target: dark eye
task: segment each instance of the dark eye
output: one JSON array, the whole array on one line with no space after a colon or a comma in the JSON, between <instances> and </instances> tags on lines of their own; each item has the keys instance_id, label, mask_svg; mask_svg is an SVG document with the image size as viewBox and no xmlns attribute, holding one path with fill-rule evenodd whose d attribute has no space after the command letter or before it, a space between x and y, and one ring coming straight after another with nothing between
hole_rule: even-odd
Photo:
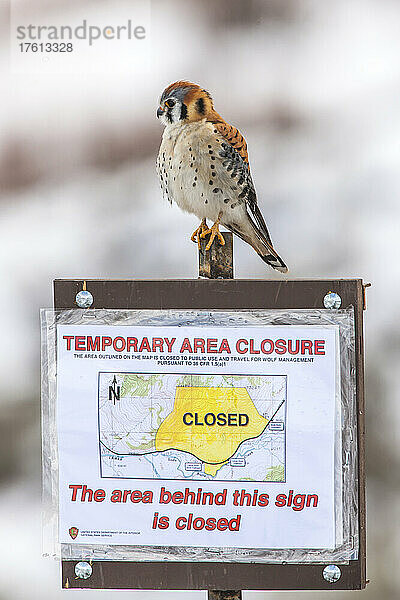
<instances>
[{"instance_id":1,"label":"dark eye","mask_svg":"<svg viewBox=\"0 0 400 600\"><path fill-rule=\"evenodd\" d=\"M170 98L171 99L166 100L165 105L169 108L171 108L175 106L176 102L174 99Z\"/></svg>"}]
</instances>

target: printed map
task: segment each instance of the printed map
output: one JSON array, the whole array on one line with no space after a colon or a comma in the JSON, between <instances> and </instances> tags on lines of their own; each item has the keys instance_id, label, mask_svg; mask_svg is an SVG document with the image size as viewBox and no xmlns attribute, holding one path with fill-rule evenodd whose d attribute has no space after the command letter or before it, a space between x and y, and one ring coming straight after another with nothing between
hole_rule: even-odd
<instances>
[{"instance_id":1,"label":"printed map","mask_svg":"<svg viewBox=\"0 0 400 600\"><path fill-rule=\"evenodd\" d=\"M268 376L113 373L99 373L99 437L101 477L199 480L285 482L286 412L286 376Z\"/></svg>"}]
</instances>

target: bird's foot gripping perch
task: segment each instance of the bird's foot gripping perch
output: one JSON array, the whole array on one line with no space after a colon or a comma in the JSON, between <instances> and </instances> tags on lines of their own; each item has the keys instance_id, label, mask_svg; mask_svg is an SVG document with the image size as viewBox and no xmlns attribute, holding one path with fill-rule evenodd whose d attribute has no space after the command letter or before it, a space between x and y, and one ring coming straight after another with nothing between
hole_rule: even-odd
<instances>
[{"instance_id":1,"label":"bird's foot gripping perch","mask_svg":"<svg viewBox=\"0 0 400 600\"><path fill-rule=\"evenodd\" d=\"M199 226L193 233L191 236L191 241L198 244L199 250L200 248L200 238L205 236L201 235L205 232L206 232L210 231L207 224L205 217L201 222Z\"/></svg>"},{"instance_id":2,"label":"bird's foot gripping perch","mask_svg":"<svg viewBox=\"0 0 400 600\"><path fill-rule=\"evenodd\" d=\"M208 228L200 234L200 237L203 238L210 234L210 238L205 249L207 252L211 247L216 237L222 246L225 245L225 240L219 230L220 219L222 215L222 211L218 216L218 217L214 224L213 224L211 228Z\"/></svg>"}]
</instances>

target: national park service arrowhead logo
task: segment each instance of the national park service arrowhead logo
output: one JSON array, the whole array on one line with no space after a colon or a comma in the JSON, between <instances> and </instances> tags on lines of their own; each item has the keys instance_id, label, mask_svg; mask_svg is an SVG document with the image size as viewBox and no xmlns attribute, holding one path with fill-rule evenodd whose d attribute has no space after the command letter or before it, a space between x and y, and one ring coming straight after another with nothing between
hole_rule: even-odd
<instances>
[{"instance_id":1,"label":"national park service arrowhead logo","mask_svg":"<svg viewBox=\"0 0 400 600\"><path fill-rule=\"evenodd\" d=\"M69 530L69 534L72 539L75 540L79 532L79 529L76 527L71 527Z\"/></svg>"}]
</instances>

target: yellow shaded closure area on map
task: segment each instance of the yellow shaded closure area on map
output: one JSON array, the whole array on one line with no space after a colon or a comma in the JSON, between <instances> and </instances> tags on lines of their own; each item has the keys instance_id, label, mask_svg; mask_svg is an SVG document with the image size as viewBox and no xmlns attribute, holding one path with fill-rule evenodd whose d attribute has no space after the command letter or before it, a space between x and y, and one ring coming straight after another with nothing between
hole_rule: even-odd
<instances>
[{"instance_id":1,"label":"yellow shaded closure area on map","mask_svg":"<svg viewBox=\"0 0 400 600\"><path fill-rule=\"evenodd\" d=\"M248 439L257 437L264 431L269 421L261 416L256 409L246 388L214 387L177 387L173 410L161 424L156 434L155 445L157 451L174 449L190 453L205 463L204 472L214 477L217 472L235 453L241 443Z\"/></svg>"}]
</instances>

